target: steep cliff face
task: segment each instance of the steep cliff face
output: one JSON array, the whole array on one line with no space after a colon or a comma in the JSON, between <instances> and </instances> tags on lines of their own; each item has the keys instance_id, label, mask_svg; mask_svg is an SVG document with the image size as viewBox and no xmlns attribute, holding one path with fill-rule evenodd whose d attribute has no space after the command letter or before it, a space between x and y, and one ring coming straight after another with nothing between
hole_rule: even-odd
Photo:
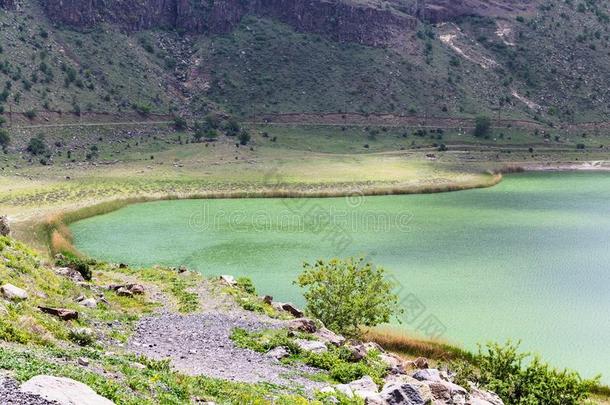
<instances>
[{"instance_id":1,"label":"steep cliff face","mask_svg":"<svg viewBox=\"0 0 610 405\"><path fill-rule=\"evenodd\" d=\"M471 15L497 17L512 16L530 12L535 6L536 0L430 0L428 1L422 1L423 5L418 11L418 16L432 23L436 23L455 20L460 17Z\"/></svg>"},{"instance_id":2,"label":"steep cliff face","mask_svg":"<svg viewBox=\"0 0 610 405\"><path fill-rule=\"evenodd\" d=\"M254 0L250 1L236 0L87 0L43 0L43 4L49 17L52 21L78 27L86 27L104 21L119 25L123 29L134 31L151 28L171 27L194 33L228 33L237 25L244 15L248 13L263 17L275 18L301 31L326 35L336 40L362 43L370 45L379 45L384 43L396 32L415 29L418 21L413 17L397 14L392 11L350 4L345 2L331 2L323 0L313 0L306 2L295 0Z\"/></svg>"}]
</instances>

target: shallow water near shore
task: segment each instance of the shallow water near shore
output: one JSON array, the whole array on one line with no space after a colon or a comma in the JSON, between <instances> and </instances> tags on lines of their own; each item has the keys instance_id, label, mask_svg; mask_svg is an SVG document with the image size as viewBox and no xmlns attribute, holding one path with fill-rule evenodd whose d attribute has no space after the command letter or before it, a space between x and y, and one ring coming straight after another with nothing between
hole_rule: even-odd
<instances>
[{"instance_id":1,"label":"shallow water near shore","mask_svg":"<svg viewBox=\"0 0 610 405\"><path fill-rule=\"evenodd\" d=\"M133 205L108 214L83 220L71 225L76 247L95 258L144 266L158 264L172 266L186 265L207 275L228 274L251 277L260 292L273 295L277 299L303 304L299 289L292 284L304 262L324 258L362 255L388 270L407 312L400 327L423 336L434 335L473 350L478 342L522 339L522 349L536 351L554 365L575 369L588 377L602 372L604 384L610 382L610 174L606 173L526 173L506 176L503 182L492 188L439 194L369 197L354 195L348 198L316 199L268 199L163 201Z\"/></svg>"}]
</instances>

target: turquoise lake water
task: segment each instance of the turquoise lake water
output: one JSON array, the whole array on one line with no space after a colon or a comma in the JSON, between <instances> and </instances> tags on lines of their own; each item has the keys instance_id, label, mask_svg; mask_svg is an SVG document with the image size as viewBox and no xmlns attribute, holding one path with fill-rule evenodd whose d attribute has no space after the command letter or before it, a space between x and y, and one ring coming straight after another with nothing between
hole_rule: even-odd
<instances>
[{"instance_id":1,"label":"turquoise lake water","mask_svg":"<svg viewBox=\"0 0 610 405\"><path fill-rule=\"evenodd\" d=\"M603 373L605 383L610 383L610 175L603 173L546 173L509 175L497 187L441 194L321 199L272 199L164 201L134 205L109 214L83 220L71 226L77 248L93 257L136 265L185 265L209 275L228 274L251 277L261 293L272 294L276 299L303 303L299 289L292 284L305 261L341 256L362 255L389 271L407 312L401 327L424 336L436 336L471 349L479 342L522 339L522 349L536 351L554 365L576 369L586 376Z\"/></svg>"}]
</instances>

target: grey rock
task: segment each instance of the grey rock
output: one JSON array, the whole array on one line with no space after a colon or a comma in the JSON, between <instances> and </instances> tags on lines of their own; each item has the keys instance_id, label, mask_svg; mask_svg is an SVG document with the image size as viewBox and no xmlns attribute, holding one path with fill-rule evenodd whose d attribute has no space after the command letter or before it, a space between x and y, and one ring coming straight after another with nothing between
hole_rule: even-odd
<instances>
[{"instance_id":1,"label":"grey rock","mask_svg":"<svg viewBox=\"0 0 610 405\"><path fill-rule=\"evenodd\" d=\"M340 346L344 344L346 340L344 337L333 332L325 327L321 327L318 331L315 331L314 335L320 340L326 343L331 344L335 346Z\"/></svg>"},{"instance_id":2,"label":"grey rock","mask_svg":"<svg viewBox=\"0 0 610 405\"><path fill-rule=\"evenodd\" d=\"M54 271L57 275L65 277L75 282L81 282L79 283L85 282L85 281L81 273L74 269L66 267L58 267L60 268L55 268Z\"/></svg>"},{"instance_id":3,"label":"grey rock","mask_svg":"<svg viewBox=\"0 0 610 405\"><path fill-rule=\"evenodd\" d=\"M85 299L79 302L80 304L81 305L88 308L96 308L97 306L97 301L93 298L87 298L89 299Z\"/></svg>"},{"instance_id":4,"label":"grey rock","mask_svg":"<svg viewBox=\"0 0 610 405\"><path fill-rule=\"evenodd\" d=\"M470 383L470 397L468 403L472 405L504 405L503 400L496 394L492 392L486 391L479 388L474 384Z\"/></svg>"},{"instance_id":5,"label":"grey rock","mask_svg":"<svg viewBox=\"0 0 610 405\"><path fill-rule=\"evenodd\" d=\"M429 368L429 362L427 358L423 357L419 357L413 361L414 366L418 368L419 369L425 369Z\"/></svg>"},{"instance_id":6,"label":"grey rock","mask_svg":"<svg viewBox=\"0 0 610 405\"><path fill-rule=\"evenodd\" d=\"M133 295L133 293L131 291L124 287L119 287L116 291L117 295L122 296L128 297L132 297Z\"/></svg>"},{"instance_id":7,"label":"grey rock","mask_svg":"<svg viewBox=\"0 0 610 405\"><path fill-rule=\"evenodd\" d=\"M295 331L299 331L309 333L313 333L317 331L317 327L315 321L307 318L298 318L288 322L288 329Z\"/></svg>"},{"instance_id":8,"label":"grey rock","mask_svg":"<svg viewBox=\"0 0 610 405\"><path fill-rule=\"evenodd\" d=\"M0 374L0 404L21 405L57 405L57 403L49 401L38 395L22 392L19 388L18 382L11 378L2 376Z\"/></svg>"},{"instance_id":9,"label":"grey rock","mask_svg":"<svg viewBox=\"0 0 610 405\"><path fill-rule=\"evenodd\" d=\"M228 286L233 286L237 285L237 283L234 277L230 275L221 275L220 277L220 281L224 284Z\"/></svg>"},{"instance_id":10,"label":"grey rock","mask_svg":"<svg viewBox=\"0 0 610 405\"><path fill-rule=\"evenodd\" d=\"M89 366L89 360L87 358L81 357L77 360L77 363L82 366Z\"/></svg>"},{"instance_id":11,"label":"grey rock","mask_svg":"<svg viewBox=\"0 0 610 405\"><path fill-rule=\"evenodd\" d=\"M327 351L328 349L325 343L316 340L296 339L295 338L295 342L300 349L304 351L316 353L322 353Z\"/></svg>"},{"instance_id":12,"label":"grey rock","mask_svg":"<svg viewBox=\"0 0 610 405\"><path fill-rule=\"evenodd\" d=\"M275 348L271 350L266 353L266 356L277 360L280 360L289 356L291 354L290 353L287 348L281 346Z\"/></svg>"},{"instance_id":13,"label":"grey rock","mask_svg":"<svg viewBox=\"0 0 610 405\"><path fill-rule=\"evenodd\" d=\"M439 382L444 381L441 376L440 371L436 369L431 369L427 368L429 369L422 369L417 371L413 374L413 378L414 378L421 381L432 381Z\"/></svg>"},{"instance_id":14,"label":"grey rock","mask_svg":"<svg viewBox=\"0 0 610 405\"><path fill-rule=\"evenodd\" d=\"M371 392L378 393L378 388L377 386L370 376L365 376L357 380L350 382L348 385L356 395L360 392Z\"/></svg>"},{"instance_id":15,"label":"grey rock","mask_svg":"<svg viewBox=\"0 0 610 405\"><path fill-rule=\"evenodd\" d=\"M385 385L381 393L381 397L390 405L424 405L425 403L424 399L420 393L418 387L413 384L396 382Z\"/></svg>"},{"instance_id":16,"label":"grey rock","mask_svg":"<svg viewBox=\"0 0 610 405\"><path fill-rule=\"evenodd\" d=\"M365 346L361 343L356 343L358 344L350 344L346 346L347 348L351 353L351 359L354 361L359 361L366 357L367 353Z\"/></svg>"},{"instance_id":17,"label":"grey rock","mask_svg":"<svg viewBox=\"0 0 610 405\"><path fill-rule=\"evenodd\" d=\"M467 392L464 388L450 382L444 381L425 381L426 384L430 389L434 399L440 401L444 401L453 404L465 404L466 400Z\"/></svg>"},{"instance_id":18,"label":"grey rock","mask_svg":"<svg viewBox=\"0 0 610 405\"><path fill-rule=\"evenodd\" d=\"M5 298L9 300L26 300L28 297L28 293L24 290L9 283L7 283L0 287L0 291Z\"/></svg>"},{"instance_id":19,"label":"grey rock","mask_svg":"<svg viewBox=\"0 0 610 405\"><path fill-rule=\"evenodd\" d=\"M113 402L99 395L86 385L68 378L40 375L32 378L26 382L21 387L22 392L38 395L50 401L55 401L62 405L113 405Z\"/></svg>"},{"instance_id":20,"label":"grey rock","mask_svg":"<svg viewBox=\"0 0 610 405\"><path fill-rule=\"evenodd\" d=\"M399 357L395 355L387 353L382 353L378 356L382 362L386 364L387 369L394 373L404 373L404 364L403 360Z\"/></svg>"},{"instance_id":21,"label":"grey rock","mask_svg":"<svg viewBox=\"0 0 610 405\"><path fill-rule=\"evenodd\" d=\"M418 390L420 395L425 403L433 402L434 398L430 389L427 384L412 377L404 374L389 374L385 379L384 389L391 384L396 384L400 385L405 384L409 384L415 386Z\"/></svg>"},{"instance_id":22,"label":"grey rock","mask_svg":"<svg viewBox=\"0 0 610 405\"><path fill-rule=\"evenodd\" d=\"M0 236L10 236L11 231L10 228L8 218L7 216L0 216Z\"/></svg>"}]
</instances>

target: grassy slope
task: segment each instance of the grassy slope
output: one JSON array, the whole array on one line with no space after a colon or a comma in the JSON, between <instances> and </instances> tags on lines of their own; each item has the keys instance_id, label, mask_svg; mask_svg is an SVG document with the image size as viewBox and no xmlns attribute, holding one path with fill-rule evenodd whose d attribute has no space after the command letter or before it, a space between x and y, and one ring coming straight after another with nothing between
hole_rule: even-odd
<instances>
[{"instance_id":1,"label":"grassy slope","mask_svg":"<svg viewBox=\"0 0 610 405\"><path fill-rule=\"evenodd\" d=\"M148 290L157 289L167 293L170 308L182 312L190 312L199 308L196 295L188 292L187 288L202 280L196 273L180 274L170 269L120 269L104 264L95 264L93 281L83 286L59 276L33 252L23 245L9 238L0 237L0 279L3 284L8 282L26 289L30 295L26 301L10 303L0 300L0 369L7 370L21 382L36 375L43 374L69 377L90 385L95 391L119 404L187 404L195 397L220 403L247 403L266 404L272 396L281 404L308 403L304 398L284 395L271 385L234 383L205 377L190 377L171 371L168 362L151 360L124 352L120 347L130 335L137 320L150 312L160 304L142 296L130 298L117 296L113 291L103 290L107 304L99 304L96 309L85 308L73 302L78 295L93 296L92 290L99 290L112 283L120 282L126 278L143 283ZM38 311L37 305L68 307L79 311L79 320L65 322ZM75 342L69 332L83 327L91 327L96 335L91 343ZM85 359L91 366L82 366L77 359Z\"/></svg>"},{"instance_id":2,"label":"grassy slope","mask_svg":"<svg viewBox=\"0 0 610 405\"><path fill-rule=\"evenodd\" d=\"M153 111L168 112L170 99L163 84L158 80L165 75L164 71L143 48L136 38L119 33L107 27L101 27L82 33L66 29L56 28L49 24L36 2L29 2L23 13L0 11L0 23L9 28L0 30L0 62L4 67L0 72L0 92L6 89L9 95L5 102L0 102L6 111L23 112L35 110L43 114L45 110L73 112L79 109L83 111L112 111L131 110L133 104L151 106Z\"/></svg>"}]
</instances>

